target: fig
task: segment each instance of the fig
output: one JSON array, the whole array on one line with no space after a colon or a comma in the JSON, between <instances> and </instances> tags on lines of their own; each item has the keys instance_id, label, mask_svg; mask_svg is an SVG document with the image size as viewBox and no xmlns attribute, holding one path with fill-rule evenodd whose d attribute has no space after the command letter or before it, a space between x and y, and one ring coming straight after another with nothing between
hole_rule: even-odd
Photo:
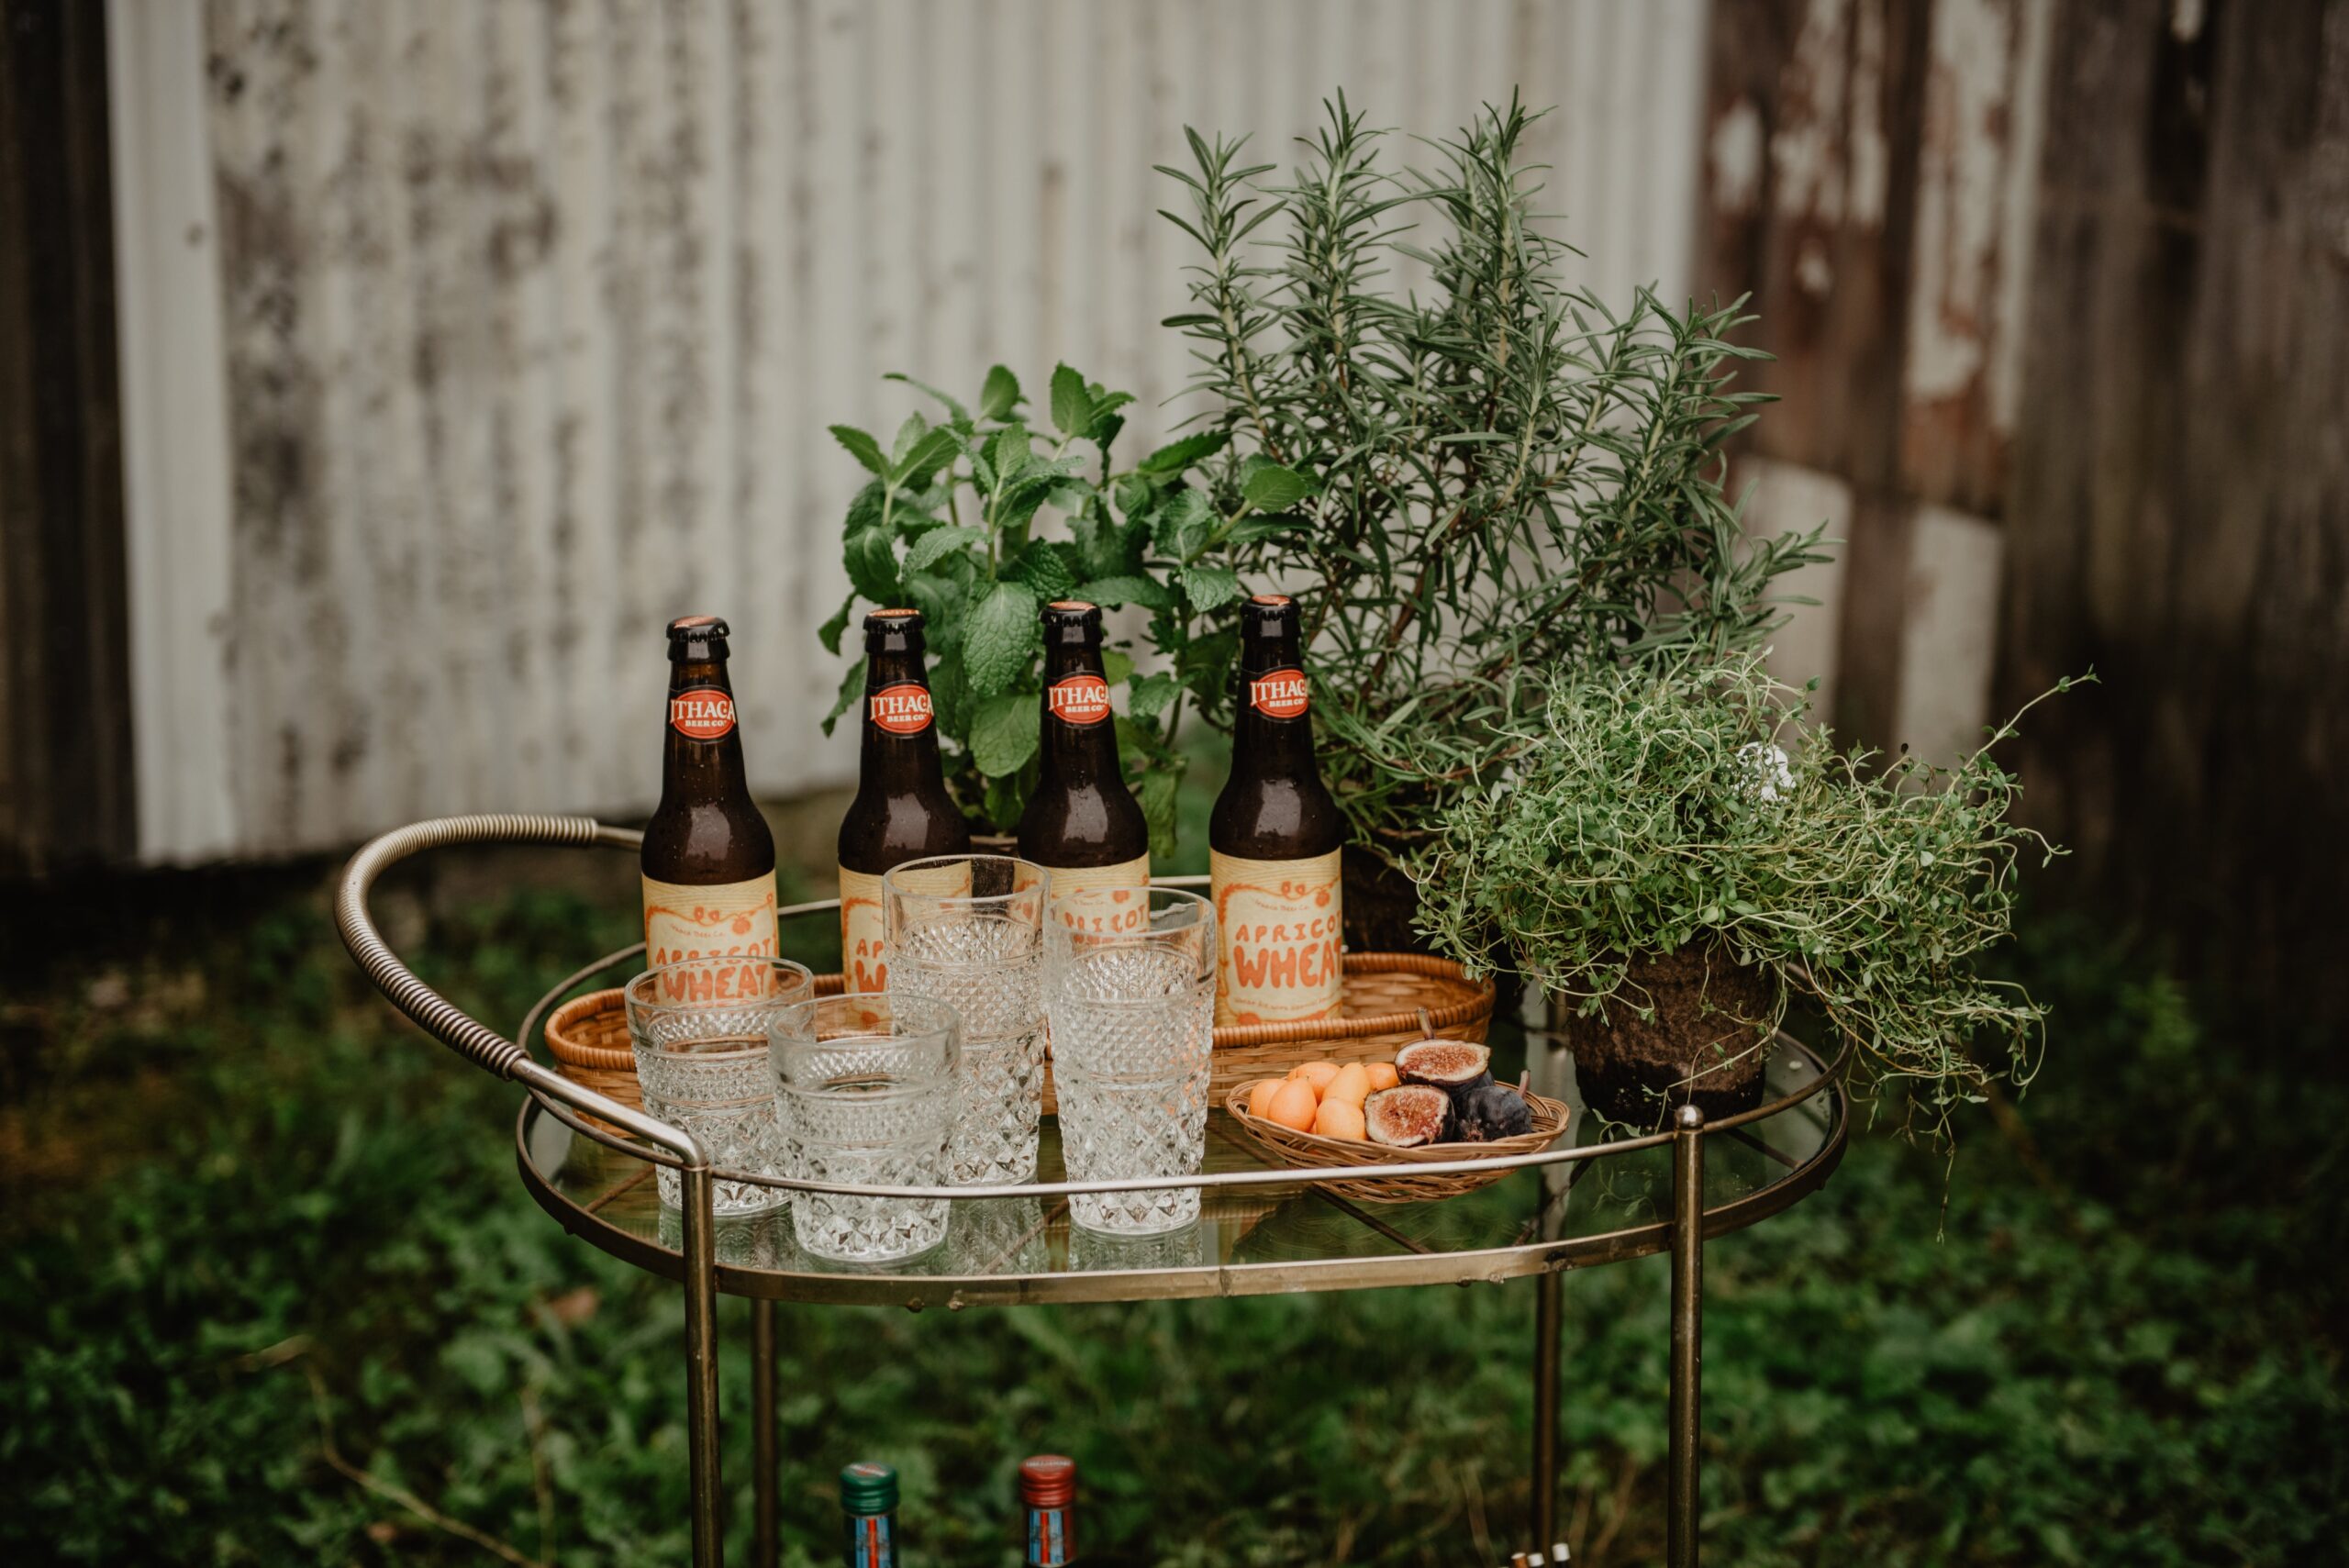
<instances>
[{"instance_id":1,"label":"fig","mask_svg":"<svg viewBox=\"0 0 2349 1568\"><path fill-rule=\"evenodd\" d=\"M1366 1135L1371 1142L1389 1147L1414 1148L1447 1140L1453 1119L1453 1105L1450 1095L1440 1089L1421 1084L1406 1084L1370 1095L1364 1106Z\"/></svg>"},{"instance_id":2,"label":"fig","mask_svg":"<svg viewBox=\"0 0 2349 1568\"><path fill-rule=\"evenodd\" d=\"M1425 1040L1403 1047L1393 1059L1403 1084L1427 1085L1443 1090L1457 1102L1467 1093L1492 1083L1489 1068L1490 1050L1481 1045L1446 1040Z\"/></svg>"},{"instance_id":3,"label":"fig","mask_svg":"<svg viewBox=\"0 0 2349 1568\"><path fill-rule=\"evenodd\" d=\"M1494 1140L1531 1132L1533 1119L1530 1103L1512 1087L1490 1082L1469 1092L1459 1111L1460 1137L1468 1141Z\"/></svg>"}]
</instances>

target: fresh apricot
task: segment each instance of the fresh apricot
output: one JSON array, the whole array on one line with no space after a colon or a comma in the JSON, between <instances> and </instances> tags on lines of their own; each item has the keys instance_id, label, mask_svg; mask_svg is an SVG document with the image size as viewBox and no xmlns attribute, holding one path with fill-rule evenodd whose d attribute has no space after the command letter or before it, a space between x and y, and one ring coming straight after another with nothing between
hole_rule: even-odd
<instances>
[{"instance_id":1,"label":"fresh apricot","mask_svg":"<svg viewBox=\"0 0 2349 1568\"><path fill-rule=\"evenodd\" d=\"M1397 1086L1400 1081L1398 1070L1390 1062L1374 1062L1365 1065L1370 1092L1375 1092Z\"/></svg>"},{"instance_id":2,"label":"fresh apricot","mask_svg":"<svg viewBox=\"0 0 2349 1568\"><path fill-rule=\"evenodd\" d=\"M1260 1118L1267 1117L1273 1097L1287 1080L1281 1079L1264 1079L1252 1085L1248 1101L1248 1114Z\"/></svg>"},{"instance_id":3,"label":"fresh apricot","mask_svg":"<svg viewBox=\"0 0 2349 1568\"><path fill-rule=\"evenodd\" d=\"M1264 1114L1266 1119L1299 1131L1309 1131L1314 1125L1319 1108L1312 1084L1303 1079L1291 1079L1283 1082L1270 1099Z\"/></svg>"},{"instance_id":4,"label":"fresh apricot","mask_svg":"<svg viewBox=\"0 0 2349 1568\"><path fill-rule=\"evenodd\" d=\"M1325 1105L1332 1101L1341 1101L1360 1106L1372 1090L1370 1076L1364 1063L1351 1063L1342 1067L1322 1092L1322 1100Z\"/></svg>"},{"instance_id":5,"label":"fresh apricot","mask_svg":"<svg viewBox=\"0 0 2349 1568\"><path fill-rule=\"evenodd\" d=\"M1292 1080L1302 1080L1310 1084L1318 1098L1338 1075L1341 1070L1337 1062L1327 1061L1317 1061L1302 1064L1291 1070L1287 1076Z\"/></svg>"},{"instance_id":6,"label":"fresh apricot","mask_svg":"<svg viewBox=\"0 0 2349 1568\"><path fill-rule=\"evenodd\" d=\"M1364 1114L1359 1104L1340 1098L1333 1094L1319 1106L1311 1130L1319 1136L1359 1141L1366 1140L1366 1127Z\"/></svg>"}]
</instances>

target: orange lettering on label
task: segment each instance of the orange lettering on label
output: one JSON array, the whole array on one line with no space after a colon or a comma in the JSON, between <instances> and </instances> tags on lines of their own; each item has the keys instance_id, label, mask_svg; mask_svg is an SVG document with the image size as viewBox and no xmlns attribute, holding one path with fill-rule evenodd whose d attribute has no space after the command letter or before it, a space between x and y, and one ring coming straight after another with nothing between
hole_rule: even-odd
<instances>
[{"instance_id":1,"label":"orange lettering on label","mask_svg":"<svg viewBox=\"0 0 2349 1568\"><path fill-rule=\"evenodd\" d=\"M1089 727L1108 718L1111 711L1108 683L1098 674L1080 673L1063 678L1046 689L1047 706L1052 717L1067 723Z\"/></svg>"},{"instance_id":2,"label":"orange lettering on label","mask_svg":"<svg viewBox=\"0 0 2349 1568\"><path fill-rule=\"evenodd\" d=\"M1287 668L1268 673L1249 681L1249 702L1260 712L1276 718L1293 718L1305 713L1308 706L1308 678L1300 669Z\"/></svg>"},{"instance_id":3,"label":"orange lettering on label","mask_svg":"<svg viewBox=\"0 0 2349 1568\"><path fill-rule=\"evenodd\" d=\"M736 717L733 700L726 692L714 688L696 688L672 695L669 706L671 726L693 740L710 740L721 738L735 728Z\"/></svg>"},{"instance_id":4,"label":"orange lettering on label","mask_svg":"<svg viewBox=\"0 0 2349 1568\"><path fill-rule=\"evenodd\" d=\"M1302 862L1256 862L1215 851L1211 853L1211 885L1220 929L1217 1023L1225 1025L1307 1020L1330 1016L1338 1007L1342 972L1339 854L1334 851Z\"/></svg>"},{"instance_id":5,"label":"orange lettering on label","mask_svg":"<svg viewBox=\"0 0 2349 1568\"><path fill-rule=\"evenodd\" d=\"M930 728L934 713L931 695L926 687L913 683L898 683L868 695L868 711L874 723L886 732L897 735L914 735Z\"/></svg>"}]
</instances>

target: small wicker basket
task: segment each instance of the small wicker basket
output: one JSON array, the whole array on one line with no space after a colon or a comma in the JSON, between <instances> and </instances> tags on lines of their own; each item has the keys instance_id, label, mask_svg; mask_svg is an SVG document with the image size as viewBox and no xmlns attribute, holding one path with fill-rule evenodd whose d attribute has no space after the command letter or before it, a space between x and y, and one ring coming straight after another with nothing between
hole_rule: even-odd
<instances>
[{"instance_id":1,"label":"small wicker basket","mask_svg":"<svg viewBox=\"0 0 2349 1568\"><path fill-rule=\"evenodd\" d=\"M1496 1002L1491 981L1469 981L1458 962L1431 955L1405 953L1347 953L1340 1016L1300 1022L1230 1026L1214 1029L1209 1099L1224 1097L1236 1084L1285 1075L1294 1066L1319 1060L1346 1062L1388 1061L1401 1046L1430 1037L1483 1043ZM564 1075L635 1106L640 1101L620 991L617 987L574 998L551 1015L544 1029L549 1048ZM816 977L817 995L838 995L843 984L840 974L828 974ZM1044 1110L1057 1114L1056 1097L1048 1067L1044 1089Z\"/></svg>"},{"instance_id":2,"label":"small wicker basket","mask_svg":"<svg viewBox=\"0 0 2349 1568\"><path fill-rule=\"evenodd\" d=\"M1565 1104L1521 1090L1533 1117L1532 1130L1514 1137L1481 1142L1457 1142L1401 1149L1301 1132L1247 1113L1252 1082L1234 1085L1225 1096L1224 1107L1266 1157L1286 1166L1303 1170L1380 1164L1397 1167L1397 1175L1324 1184L1331 1194L1359 1202L1390 1204L1439 1200L1477 1190L1507 1176L1510 1169L1431 1175L1408 1174L1414 1164L1529 1154L1544 1149L1567 1130L1571 1112Z\"/></svg>"}]
</instances>

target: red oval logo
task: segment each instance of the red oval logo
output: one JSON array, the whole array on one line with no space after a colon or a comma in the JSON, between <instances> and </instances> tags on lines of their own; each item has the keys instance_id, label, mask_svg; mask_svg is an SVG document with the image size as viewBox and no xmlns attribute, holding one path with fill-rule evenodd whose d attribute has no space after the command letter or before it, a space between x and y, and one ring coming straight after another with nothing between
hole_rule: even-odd
<instances>
[{"instance_id":1,"label":"red oval logo","mask_svg":"<svg viewBox=\"0 0 2349 1568\"><path fill-rule=\"evenodd\" d=\"M670 696L670 725L681 734L697 740L714 740L732 732L736 722L734 701L729 694L717 688L696 688Z\"/></svg>"},{"instance_id":2,"label":"red oval logo","mask_svg":"<svg viewBox=\"0 0 2349 1568\"><path fill-rule=\"evenodd\" d=\"M1052 716L1067 723L1082 726L1097 724L1108 717L1111 712L1108 684L1101 675L1080 673L1065 677L1047 688L1047 706Z\"/></svg>"},{"instance_id":3,"label":"red oval logo","mask_svg":"<svg viewBox=\"0 0 2349 1568\"><path fill-rule=\"evenodd\" d=\"M1257 711L1275 718L1294 718L1305 713L1308 706L1308 681L1302 669L1289 668L1271 672L1249 681L1249 701Z\"/></svg>"},{"instance_id":4,"label":"red oval logo","mask_svg":"<svg viewBox=\"0 0 2349 1568\"><path fill-rule=\"evenodd\" d=\"M925 686L913 683L897 683L868 695L868 714L874 725L889 733L901 736L915 735L930 728L934 718L931 694Z\"/></svg>"}]
</instances>

